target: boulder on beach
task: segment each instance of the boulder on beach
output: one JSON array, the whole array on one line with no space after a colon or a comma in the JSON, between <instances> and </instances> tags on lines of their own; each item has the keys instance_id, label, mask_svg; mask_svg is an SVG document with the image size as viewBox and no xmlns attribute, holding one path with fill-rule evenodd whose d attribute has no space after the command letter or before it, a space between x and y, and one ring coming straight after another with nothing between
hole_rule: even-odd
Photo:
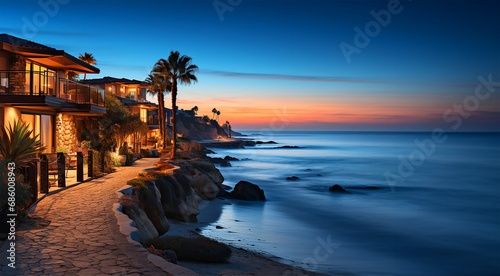
<instances>
[{"instance_id":1,"label":"boulder on beach","mask_svg":"<svg viewBox=\"0 0 500 276\"><path fill-rule=\"evenodd\" d=\"M213 158L209 157L213 164L218 164L224 167L228 167L232 165L230 163L229 160L220 158L221 157L215 157Z\"/></svg>"},{"instance_id":2,"label":"boulder on beach","mask_svg":"<svg viewBox=\"0 0 500 276\"><path fill-rule=\"evenodd\" d=\"M233 190L230 194L231 197L235 199L248 200L253 201L266 200L265 197L264 192L259 186L246 181L241 181L239 182L238 182Z\"/></svg>"},{"instance_id":3,"label":"boulder on beach","mask_svg":"<svg viewBox=\"0 0 500 276\"><path fill-rule=\"evenodd\" d=\"M296 149L301 147L297 146L293 146L285 145L287 146L281 146L275 148L277 149Z\"/></svg>"},{"instance_id":4,"label":"boulder on beach","mask_svg":"<svg viewBox=\"0 0 500 276\"><path fill-rule=\"evenodd\" d=\"M135 222L135 227L139 230L140 236L140 243L144 243L151 239L155 238L159 236L159 234L155 227L146 214L137 204L132 204L134 205L123 206L123 211L129 218Z\"/></svg>"},{"instance_id":5,"label":"boulder on beach","mask_svg":"<svg viewBox=\"0 0 500 276\"><path fill-rule=\"evenodd\" d=\"M161 200L165 214L168 218L172 218L180 221L189 222L196 222L197 220L196 216L200 213L199 208L199 204L202 200L191 186L191 180L180 170L174 170L173 174L162 175L155 181L158 189L161 194Z\"/></svg>"},{"instance_id":6,"label":"boulder on beach","mask_svg":"<svg viewBox=\"0 0 500 276\"><path fill-rule=\"evenodd\" d=\"M162 250L161 253L161 257L162 257L171 263L175 264L179 263L178 262L177 254L174 251L170 250Z\"/></svg>"},{"instance_id":7,"label":"boulder on beach","mask_svg":"<svg viewBox=\"0 0 500 276\"><path fill-rule=\"evenodd\" d=\"M139 190L133 191L136 193L140 193L139 197L141 198L140 205L146 214L157 230L159 235L163 235L165 233L170 229L170 225L168 221L164 212L163 207L161 200L161 194L156 186L155 182L151 181L146 181L145 184L148 189L148 193L143 193Z\"/></svg>"},{"instance_id":8,"label":"boulder on beach","mask_svg":"<svg viewBox=\"0 0 500 276\"><path fill-rule=\"evenodd\" d=\"M224 159L224 160L229 161L239 161L239 159L234 157L229 156L225 156Z\"/></svg>"},{"instance_id":9,"label":"boulder on beach","mask_svg":"<svg viewBox=\"0 0 500 276\"><path fill-rule=\"evenodd\" d=\"M351 192L347 191L339 185L336 184L332 186L329 189L329 191L339 193L349 193Z\"/></svg>"},{"instance_id":10,"label":"boulder on beach","mask_svg":"<svg viewBox=\"0 0 500 276\"><path fill-rule=\"evenodd\" d=\"M287 177L286 180L298 180L301 178L294 176L290 177Z\"/></svg>"},{"instance_id":11,"label":"boulder on beach","mask_svg":"<svg viewBox=\"0 0 500 276\"><path fill-rule=\"evenodd\" d=\"M254 143L258 144L277 144L277 142L273 141L258 141Z\"/></svg>"}]
</instances>

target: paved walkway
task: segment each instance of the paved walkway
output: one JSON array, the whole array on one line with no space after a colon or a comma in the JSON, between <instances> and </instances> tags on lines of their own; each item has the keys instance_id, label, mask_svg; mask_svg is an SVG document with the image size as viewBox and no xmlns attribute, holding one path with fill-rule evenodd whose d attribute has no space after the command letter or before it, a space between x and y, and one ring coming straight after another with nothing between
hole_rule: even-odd
<instances>
[{"instance_id":1,"label":"paved walkway","mask_svg":"<svg viewBox=\"0 0 500 276\"><path fill-rule=\"evenodd\" d=\"M158 268L148 261L146 252L140 251L138 247L128 242L126 237L119 230L112 207L117 201L116 191L127 183L125 182L135 177L144 169L151 167L159 159L142 159L135 162L134 166L118 168L117 172L108 175L67 189L47 197L40 201L31 219L26 220L17 231L16 250L16 270L7 266L8 262L5 257L5 252L0 252L1 261L0 275L167 275L164 271Z\"/></svg>"}]
</instances>

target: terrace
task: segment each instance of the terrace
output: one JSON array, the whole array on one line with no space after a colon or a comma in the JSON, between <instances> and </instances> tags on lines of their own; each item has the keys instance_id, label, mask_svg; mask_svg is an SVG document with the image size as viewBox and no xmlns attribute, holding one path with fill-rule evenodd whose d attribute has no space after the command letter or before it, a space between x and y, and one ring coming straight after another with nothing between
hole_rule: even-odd
<instances>
[{"instance_id":1,"label":"terrace","mask_svg":"<svg viewBox=\"0 0 500 276\"><path fill-rule=\"evenodd\" d=\"M61 78L58 82L56 72L48 70L46 71L22 71L0 70L0 96L9 96L8 100L0 98L0 102L10 103L41 104L59 104L64 107L64 103L71 103L81 105L93 105L101 107L105 107L104 100L105 91L98 87Z\"/></svg>"}]
</instances>

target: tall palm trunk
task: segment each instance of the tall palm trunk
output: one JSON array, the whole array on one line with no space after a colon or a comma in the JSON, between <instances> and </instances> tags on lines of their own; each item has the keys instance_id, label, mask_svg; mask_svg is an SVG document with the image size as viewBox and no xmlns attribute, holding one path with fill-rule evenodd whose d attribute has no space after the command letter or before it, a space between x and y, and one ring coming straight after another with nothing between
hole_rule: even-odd
<instances>
[{"instance_id":1,"label":"tall palm trunk","mask_svg":"<svg viewBox=\"0 0 500 276\"><path fill-rule=\"evenodd\" d=\"M161 114L164 114L164 103L163 94L160 92L158 92L158 120L160 131L160 143L162 143L161 147L165 148L165 145L161 142L164 141L165 131L165 126L163 116L165 116Z\"/></svg>"},{"instance_id":2,"label":"tall palm trunk","mask_svg":"<svg viewBox=\"0 0 500 276\"><path fill-rule=\"evenodd\" d=\"M177 139L176 138L176 107L177 87L177 79L173 76L172 87L171 95L172 99L172 154L171 158L173 159L175 158L176 146Z\"/></svg>"},{"instance_id":3,"label":"tall palm trunk","mask_svg":"<svg viewBox=\"0 0 500 276\"><path fill-rule=\"evenodd\" d=\"M165 149L167 145L168 130L167 128L168 124L166 124L165 104L165 100L164 99L165 97L162 91L162 115L161 113L162 118L163 134L162 138L163 144L163 149Z\"/></svg>"}]
</instances>

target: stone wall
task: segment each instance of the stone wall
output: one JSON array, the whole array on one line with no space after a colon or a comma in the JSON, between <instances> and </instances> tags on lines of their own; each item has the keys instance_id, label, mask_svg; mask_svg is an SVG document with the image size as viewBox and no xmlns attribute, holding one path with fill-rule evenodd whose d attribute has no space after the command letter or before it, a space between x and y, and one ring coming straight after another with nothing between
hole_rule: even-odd
<instances>
[{"instance_id":1,"label":"stone wall","mask_svg":"<svg viewBox=\"0 0 500 276\"><path fill-rule=\"evenodd\" d=\"M60 113L56 116L56 148L62 147L66 147L67 152L71 151L72 147L77 144L76 132L76 127L75 120L73 115L68 115Z\"/></svg>"},{"instance_id":2,"label":"stone wall","mask_svg":"<svg viewBox=\"0 0 500 276\"><path fill-rule=\"evenodd\" d=\"M11 58L10 70L17 71L23 71L18 73L11 73L9 77L9 88L11 92L16 94L29 92L29 88L25 87L26 85L26 72L25 74L26 66L26 58L20 55L16 55Z\"/></svg>"}]
</instances>

